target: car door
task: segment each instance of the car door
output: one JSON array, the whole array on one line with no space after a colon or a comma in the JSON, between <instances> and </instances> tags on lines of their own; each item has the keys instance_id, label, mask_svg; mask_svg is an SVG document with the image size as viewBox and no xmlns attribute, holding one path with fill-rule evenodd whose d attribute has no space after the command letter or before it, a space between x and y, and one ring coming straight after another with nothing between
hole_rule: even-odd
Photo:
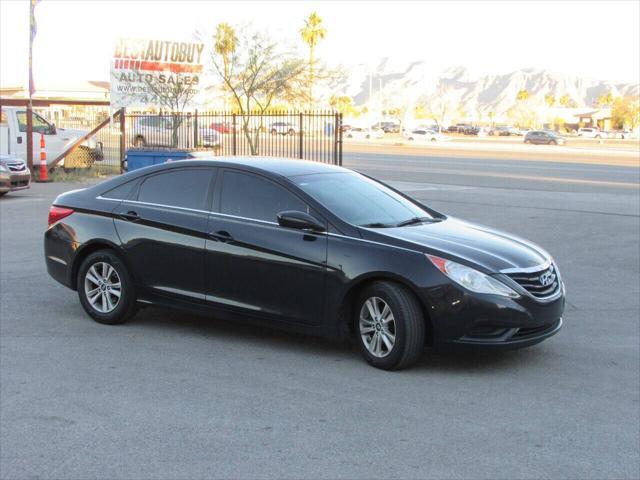
<instances>
[{"instance_id":1,"label":"car door","mask_svg":"<svg viewBox=\"0 0 640 480\"><path fill-rule=\"evenodd\" d=\"M216 169L209 167L186 167L169 169L144 177L130 198L122 201L115 211L115 225L127 257L131 264L138 288L149 293L191 300L205 300L204 254L211 185L215 177Z\"/></svg>"},{"instance_id":2,"label":"car door","mask_svg":"<svg viewBox=\"0 0 640 480\"><path fill-rule=\"evenodd\" d=\"M327 233L317 233L282 227L277 224L277 213L287 210L305 211L321 221L323 220L289 189L263 176L235 169L226 169L217 180L213 212L209 218L209 237L206 242L207 300L213 304L250 314L278 318L291 322L317 325L322 321L326 269Z\"/></svg>"}]
</instances>

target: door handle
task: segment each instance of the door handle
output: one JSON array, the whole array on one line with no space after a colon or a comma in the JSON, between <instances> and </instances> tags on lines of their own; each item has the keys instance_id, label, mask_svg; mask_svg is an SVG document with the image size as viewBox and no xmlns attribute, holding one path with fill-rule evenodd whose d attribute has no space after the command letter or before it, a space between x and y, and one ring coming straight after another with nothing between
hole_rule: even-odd
<instances>
[{"instance_id":1,"label":"door handle","mask_svg":"<svg viewBox=\"0 0 640 480\"><path fill-rule=\"evenodd\" d=\"M221 231L211 232L210 231L209 236L213 239L224 242L234 241L232 236L229 232L222 230Z\"/></svg>"},{"instance_id":2,"label":"door handle","mask_svg":"<svg viewBox=\"0 0 640 480\"><path fill-rule=\"evenodd\" d=\"M141 218L136 211L129 211L125 212L127 213L119 214L120 218L126 221L130 221L135 222L140 220Z\"/></svg>"}]
</instances>

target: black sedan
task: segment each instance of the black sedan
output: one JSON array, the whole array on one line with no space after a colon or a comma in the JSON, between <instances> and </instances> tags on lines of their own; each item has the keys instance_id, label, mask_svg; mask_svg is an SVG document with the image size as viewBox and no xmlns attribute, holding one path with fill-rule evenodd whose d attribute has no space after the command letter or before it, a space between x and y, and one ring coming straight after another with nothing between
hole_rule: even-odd
<instances>
[{"instance_id":1,"label":"black sedan","mask_svg":"<svg viewBox=\"0 0 640 480\"><path fill-rule=\"evenodd\" d=\"M553 131L545 130L533 130L526 133L524 137L524 143L529 144L561 145L565 145L565 138Z\"/></svg>"},{"instance_id":2,"label":"black sedan","mask_svg":"<svg viewBox=\"0 0 640 480\"><path fill-rule=\"evenodd\" d=\"M182 307L211 313L218 318L247 320L334 338L354 337L368 363L383 369L398 369L416 362L426 344L505 348L521 347L538 343L561 330L565 288L554 260L541 248L521 238L446 216L380 182L347 169L311 162L251 157L234 159L180 161L141 169L84 189L61 194L51 207L44 245L47 270L57 281L77 291L84 310L99 323L116 324L129 320L140 306L151 305Z\"/></svg>"}]
</instances>

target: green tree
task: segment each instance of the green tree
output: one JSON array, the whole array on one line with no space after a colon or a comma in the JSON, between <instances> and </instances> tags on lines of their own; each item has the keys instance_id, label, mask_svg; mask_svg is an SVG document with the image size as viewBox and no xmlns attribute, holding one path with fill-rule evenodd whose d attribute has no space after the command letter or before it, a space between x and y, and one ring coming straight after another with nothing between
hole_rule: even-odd
<instances>
[{"instance_id":1,"label":"green tree","mask_svg":"<svg viewBox=\"0 0 640 480\"><path fill-rule=\"evenodd\" d=\"M524 101L528 100L530 95L528 90L524 89L520 90L519 90L516 97L516 100L520 101Z\"/></svg>"},{"instance_id":2,"label":"green tree","mask_svg":"<svg viewBox=\"0 0 640 480\"><path fill-rule=\"evenodd\" d=\"M640 97L626 97L614 99L611 112L612 116L612 121L616 128L623 128L627 127L633 130L637 128L640 124Z\"/></svg>"},{"instance_id":3,"label":"green tree","mask_svg":"<svg viewBox=\"0 0 640 480\"><path fill-rule=\"evenodd\" d=\"M562 95L559 101L560 105L566 108L570 106L572 100L568 94L563 94L565 95Z\"/></svg>"},{"instance_id":4,"label":"green tree","mask_svg":"<svg viewBox=\"0 0 640 480\"><path fill-rule=\"evenodd\" d=\"M354 116L358 113L353 101L352 97L348 96L334 96L336 95L330 97L329 103L331 107L341 113L345 116Z\"/></svg>"},{"instance_id":5,"label":"green tree","mask_svg":"<svg viewBox=\"0 0 640 480\"><path fill-rule=\"evenodd\" d=\"M305 70L305 61L280 48L280 43L273 40L267 34L245 29L240 32L237 48L228 58L228 68L225 69L224 56L214 49L212 53L212 62L214 71L220 78L231 94L235 108L240 114L242 123L241 128L249 144L252 155L257 155L259 151L260 132L263 127L262 120L264 115L277 101L287 105L301 100L306 101L304 74Z\"/></svg>"},{"instance_id":6,"label":"green tree","mask_svg":"<svg viewBox=\"0 0 640 480\"><path fill-rule=\"evenodd\" d=\"M315 63L315 49L319 41L325 38L326 34L326 30L322 24L322 19L316 12L312 12L306 20L305 18L305 26L300 31L303 40L309 47L309 101L311 105L313 101L314 65Z\"/></svg>"},{"instance_id":7,"label":"green tree","mask_svg":"<svg viewBox=\"0 0 640 480\"><path fill-rule=\"evenodd\" d=\"M556 101L556 99L555 95L554 95L550 93L550 94L545 95L545 101L549 107L553 107L555 105Z\"/></svg>"},{"instance_id":8,"label":"green tree","mask_svg":"<svg viewBox=\"0 0 640 480\"><path fill-rule=\"evenodd\" d=\"M600 107L605 107L612 106L614 102L614 98L612 92L610 91L605 94L600 95L597 100L597 105Z\"/></svg>"},{"instance_id":9,"label":"green tree","mask_svg":"<svg viewBox=\"0 0 640 480\"><path fill-rule=\"evenodd\" d=\"M229 76L230 59L235 52L237 47L238 41L235 31L232 26L225 22L217 24L215 36L214 37L214 52L219 55L221 59L225 78ZM224 88L225 92L223 97L225 111L227 108L227 98L230 92L225 84Z\"/></svg>"}]
</instances>

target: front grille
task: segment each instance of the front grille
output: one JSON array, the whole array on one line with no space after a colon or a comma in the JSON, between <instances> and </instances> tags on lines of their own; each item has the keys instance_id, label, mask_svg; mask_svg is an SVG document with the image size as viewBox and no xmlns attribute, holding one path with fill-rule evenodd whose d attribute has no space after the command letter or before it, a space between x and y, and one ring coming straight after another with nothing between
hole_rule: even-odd
<instances>
[{"instance_id":1,"label":"front grille","mask_svg":"<svg viewBox=\"0 0 640 480\"><path fill-rule=\"evenodd\" d=\"M544 298L554 295L560 289L560 283L557 272L552 263L548 268L535 272L530 273L520 272L508 273L507 275L529 292L533 296L537 298Z\"/></svg>"},{"instance_id":2,"label":"front grille","mask_svg":"<svg viewBox=\"0 0 640 480\"><path fill-rule=\"evenodd\" d=\"M556 328L560 320L556 320L556 321L550 324L545 325L536 327L524 328L519 328L516 334L511 338L522 338L536 336L543 334Z\"/></svg>"},{"instance_id":3,"label":"front grille","mask_svg":"<svg viewBox=\"0 0 640 480\"><path fill-rule=\"evenodd\" d=\"M16 172L20 172L26 170L26 165L22 162L9 162L6 164L10 171Z\"/></svg>"}]
</instances>

